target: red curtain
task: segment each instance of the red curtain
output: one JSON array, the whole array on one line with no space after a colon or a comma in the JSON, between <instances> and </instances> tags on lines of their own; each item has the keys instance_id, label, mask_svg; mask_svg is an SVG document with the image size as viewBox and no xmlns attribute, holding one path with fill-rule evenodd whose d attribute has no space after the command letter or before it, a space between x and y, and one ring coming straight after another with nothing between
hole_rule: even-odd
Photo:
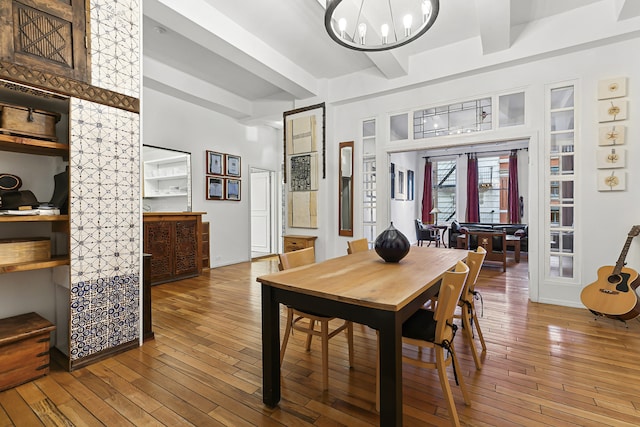
<instances>
[{"instance_id":1,"label":"red curtain","mask_svg":"<svg viewBox=\"0 0 640 427\"><path fill-rule=\"evenodd\" d=\"M479 201L478 178L478 164L476 155L471 152L468 156L467 181L467 222L480 222Z\"/></svg>"},{"instance_id":2,"label":"red curtain","mask_svg":"<svg viewBox=\"0 0 640 427\"><path fill-rule=\"evenodd\" d=\"M510 223L520 223L521 219L520 214L518 180L518 172L517 153L514 149L509 156L509 170L508 193L508 210Z\"/></svg>"},{"instance_id":3,"label":"red curtain","mask_svg":"<svg viewBox=\"0 0 640 427\"><path fill-rule=\"evenodd\" d=\"M425 162L424 175L424 182L422 202L422 222L427 223L431 223L431 215L430 213L433 208L432 179L432 165L431 161L427 158Z\"/></svg>"}]
</instances>

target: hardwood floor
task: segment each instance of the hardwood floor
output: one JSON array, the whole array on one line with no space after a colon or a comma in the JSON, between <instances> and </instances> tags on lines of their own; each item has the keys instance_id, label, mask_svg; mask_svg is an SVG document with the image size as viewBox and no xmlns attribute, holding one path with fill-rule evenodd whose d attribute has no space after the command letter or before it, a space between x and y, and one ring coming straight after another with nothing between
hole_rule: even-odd
<instances>
[{"instance_id":1,"label":"hardwood floor","mask_svg":"<svg viewBox=\"0 0 640 427\"><path fill-rule=\"evenodd\" d=\"M201 277L155 286L152 291L155 340L146 342L143 346L70 373L55 365L48 376L0 393L0 426L188 425L205 426L368 426L379 424L375 406L375 332L359 324L355 328L355 369L348 369L346 339L338 337L330 342L330 375L328 392L322 393L320 351L316 341L310 353L303 351L303 335L292 335L283 366L283 397L278 408L272 410L262 405L260 287L255 277L278 269L274 259L262 260L209 270ZM637 359L640 348L640 322L635 319L625 324L605 318L595 320L587 310L532 303L528 302L526 254L521 264L510 262L505 274L500 266L483 268L476 289L482 293L485 309L480 321L488 347L482 371L477 371L461 332L457 335L457 351L473 404L466 408L450 374L461 423L471 426L640 426L640 369ZM404 389L404 426L449 425L436 372L403 366Z\"/></svg>"}]
</instances>

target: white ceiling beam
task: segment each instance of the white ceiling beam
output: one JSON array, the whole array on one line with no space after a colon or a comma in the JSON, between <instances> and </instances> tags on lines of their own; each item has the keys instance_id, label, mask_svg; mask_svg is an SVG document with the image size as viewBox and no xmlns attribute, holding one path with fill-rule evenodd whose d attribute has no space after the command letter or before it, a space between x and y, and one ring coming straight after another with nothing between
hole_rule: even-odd
<instances>
[{"instance_id":1,"label":"white ceiling beam","mask_svg":"<svg viewBox=\"0 0 640 427\"><path fill-rule=\"evenodd\" d=\"M614 0L615 15L618 21L632 18L636 17L640 15L640 1L636 0Z\"/></svg>"},{"instance_id":2,"label":"white ceiling beam","mask_svg":"<svg viewBox=\"0 0 640 427\"><path fill-rule=\"evenodd\" d=\"M511 44L511 4L513 0L475 0L483 54L488 54L505 50L510 48Z\"/></svg>"},{"instance_id":3,"label":"white ceiling beam","mask_svg":"<svg viewBox=\"0 0 640 427\"><path fill-rule=\"evenodd\" d=\"M144 78L143 84L147 87L162 91L176 97L238 119L245 119L251 117L253 113L253 107L251 102L219 87L194 77L191 75L166 65L160 61L144 56L143 60Z\"/></svg>"},{"instance_id":4,"label":"white ceiling beam","mask_svg":"<svg viewBox=\"0 0 640 427\"><path fill-rule=\"evenodd\" d=\"M145 0L143 12L148 17L168 27L239 66L243 67L259 77L282 89L296 98L306 98L319 95L318 81L301 67L243 28L203 0L191 0L187 2L180 0Z\"/></svg>"},{"instance_id":5,"label":"white ceiling beam","mask_svg":"<svg viewBox=\"0 0 640 427\"><path fill-rule=\"evenodd\" d=\"M394 51L389 51L373 52L367 53L368 57L383 75L388 79L392 79L408 75L409 63L408 54L396 50Z\"/></svg>"}]
</instances>

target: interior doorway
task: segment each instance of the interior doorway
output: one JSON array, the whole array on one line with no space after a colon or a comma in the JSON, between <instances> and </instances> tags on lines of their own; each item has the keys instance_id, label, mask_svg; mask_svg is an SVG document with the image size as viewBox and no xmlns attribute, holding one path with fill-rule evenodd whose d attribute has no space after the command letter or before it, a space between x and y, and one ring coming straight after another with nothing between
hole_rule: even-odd
<instances>
[{"instance_id":1,"label":"interior doorway","mask_svg":"<svg viewBox=\"0 0 640 427\"><path fill-rule=\"evenodd\" d=\"M251 167L250 172L251 233L251 259L269 256L277 253L276 229L277 225L276 201L277 193L275 188L276 182L274 171Z\"/></svg>"}]
</instances>

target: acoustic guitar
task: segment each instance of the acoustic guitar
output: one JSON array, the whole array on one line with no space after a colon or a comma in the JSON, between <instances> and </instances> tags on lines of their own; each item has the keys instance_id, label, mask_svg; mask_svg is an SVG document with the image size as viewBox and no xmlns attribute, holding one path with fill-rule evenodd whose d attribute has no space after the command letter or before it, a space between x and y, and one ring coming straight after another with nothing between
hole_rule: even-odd
<instances>
[{"instance_id":1,"label":"acoustic guitar","mask_svg":"<svg viewBox=\"0 0 640 427\"><path fill-rule=\"evenodd\" d=\"M626 256L633 238L640 233L640 225L634 225L628 235L626 242L615 266L603 266L598 269L598 279L583 289L581 293L581 301L592 313L623 321L628 320L640 315L640 303L635 290L640 284L638 273L633 269L624 267Z\"/></svg>"}]
</instances>

